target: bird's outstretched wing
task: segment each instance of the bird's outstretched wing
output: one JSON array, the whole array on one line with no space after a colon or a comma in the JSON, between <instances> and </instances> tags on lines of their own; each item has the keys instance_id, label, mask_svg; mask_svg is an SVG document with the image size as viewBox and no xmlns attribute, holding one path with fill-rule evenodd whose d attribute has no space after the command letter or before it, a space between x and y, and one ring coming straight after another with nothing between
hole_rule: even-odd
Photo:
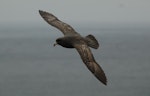
<instances>
[{"instance_id":1,"label":"bird's outstretched wing","mask_svg":"<svg viewBox=\"0 0 150 96\"><path fill-rule=\"evenodd\" d=\"M39 12L40 14L47 23L57 28L62 32L63 32L64 35L71 34L77 34L79 33L75 32L75 30L69 25L61 21L56 17L52 14L44 11L39 10Z\"/></svg>"},{"instance_id":2,"label":"bird's outstretched wing","mask_svg":"<svg viewBox=\"0 0 150 96\"><path fill-rule=\"evenodd\" d=\"M90 71L94 74L96 78L104 84L106 85L107 84L107 80L104 72L100 66L98 65L93 56L89 47L85 44L77 44L73 46L76 48L80 55L82 60Z\"/></svg>"}]
</instances>

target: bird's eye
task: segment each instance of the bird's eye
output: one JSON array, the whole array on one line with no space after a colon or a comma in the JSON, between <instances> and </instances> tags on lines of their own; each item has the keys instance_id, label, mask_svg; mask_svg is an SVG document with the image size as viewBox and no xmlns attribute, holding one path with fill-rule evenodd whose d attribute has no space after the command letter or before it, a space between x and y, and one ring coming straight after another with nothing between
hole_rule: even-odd
<instances>
[{"instance_id":1,"label":"bird's eye","mask_svg":"<svg viewBox=\"0 0 150 96\"><path fill-rule=\"evenodd\" d=\"M57 38L56 42L60 42L62 40L58 39Z\"/></svg>"}]
</instances>

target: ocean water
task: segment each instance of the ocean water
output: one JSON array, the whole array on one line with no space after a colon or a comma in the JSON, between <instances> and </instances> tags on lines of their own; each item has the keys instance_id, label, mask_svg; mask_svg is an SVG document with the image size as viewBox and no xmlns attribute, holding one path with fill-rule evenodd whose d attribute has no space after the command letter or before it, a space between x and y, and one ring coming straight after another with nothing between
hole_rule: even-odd
<instances>
[{"instance_id":1,"label":"ocean water","mask_svg":"<svg viewBox=\"0 0 150 96\"><path fill-rule=\"evenodd\" d=\"M1 27L0 30L0 96L150 96L150 33L150 29L148 28L103 28L77 28L81 35L85 36L89 34L93 34L97 38L100 43L100 48L96 50L91 49L97 62L99 63L105 72L108 80L108 85L106 86L101 83L90 73L86 67L82 62L76 50L72 49L66 49L59 46L53 47L56 38L63 36L59 31L51 27L46 27L40 26L36 27L20 27L15 26L11 27Z\"/></svg>"}]
</instances>

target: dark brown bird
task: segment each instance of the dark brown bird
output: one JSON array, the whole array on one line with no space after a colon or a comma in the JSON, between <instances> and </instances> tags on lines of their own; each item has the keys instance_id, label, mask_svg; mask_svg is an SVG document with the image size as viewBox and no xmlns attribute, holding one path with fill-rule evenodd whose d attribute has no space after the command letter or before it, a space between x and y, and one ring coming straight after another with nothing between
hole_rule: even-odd
<instances>
[{"instance_id":1,"label":"dark brown bird","mask_svg":"<svg viewBox=\"0 0 150 96\"><path fill-rule=\"evenodd\" d=\"M90 71L94 74L96 78L102 82L102 83L106 85L107 84L107 80L104 72L100 66L99 66L95 60L89 47L96 49L99 47L99 43L98 42L93 35L89 35L85 37L83 37L78 33L69 25L61 21L56 17L54 15L44 11L39 10L39 12L40 14L47 23L59 29L64 35L64 37L59 37L61 38L56 39L56 44L55 42L54 46L57 45L57 44L62 46L66 48L75 48L79 53L82 60Z\"/></svg>"}]
</instances>

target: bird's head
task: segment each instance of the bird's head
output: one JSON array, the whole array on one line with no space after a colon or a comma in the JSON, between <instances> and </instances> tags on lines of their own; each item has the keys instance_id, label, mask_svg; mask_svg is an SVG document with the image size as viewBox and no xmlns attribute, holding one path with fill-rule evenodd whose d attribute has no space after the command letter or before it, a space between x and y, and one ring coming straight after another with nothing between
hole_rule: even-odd
<instances>
[{"instance_id":1,"label":"bird's head","mask_svg":"<svg viewBox=\"0 0 150 96\"><path fill-rule=\"evenodd\" d=\"M57 45L62 45L62 40L63 39L59 38L57 40L56 38L56 43L54 43L54 47Z\"/></svg>"}]
</instances>

